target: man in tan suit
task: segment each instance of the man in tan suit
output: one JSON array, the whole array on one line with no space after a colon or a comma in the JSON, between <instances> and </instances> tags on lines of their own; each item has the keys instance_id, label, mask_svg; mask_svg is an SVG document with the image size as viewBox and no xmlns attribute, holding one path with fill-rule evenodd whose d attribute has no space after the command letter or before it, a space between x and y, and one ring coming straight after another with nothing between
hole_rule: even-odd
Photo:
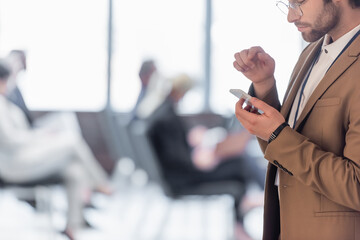
<instances>
[{"instance_id":1,"label":"man in tan suit","mask_svg":"<svg viewBox=\"0 0 360 240\"><path fill-rule=\"evenodd\" d=\"M243 106L244 100L240 100L236 105L236 114L239 121L253 134L257 136L265 156L269 163L266 183L263 239L302 240L347 240L360 239L360 58L360 0L306 0L297 2L293 1L287 4L278 1L278 5L287 15L288 22L295 24L305 40L311 43L304 49L292 73L282 106L278 99L274 76L275 62L261 47L254 47L235 53L234 67L253 82L249 92L253 97L250 101L255 108ZM263 110L262 115L256 109Z\"/></svg>"}]
</instances>

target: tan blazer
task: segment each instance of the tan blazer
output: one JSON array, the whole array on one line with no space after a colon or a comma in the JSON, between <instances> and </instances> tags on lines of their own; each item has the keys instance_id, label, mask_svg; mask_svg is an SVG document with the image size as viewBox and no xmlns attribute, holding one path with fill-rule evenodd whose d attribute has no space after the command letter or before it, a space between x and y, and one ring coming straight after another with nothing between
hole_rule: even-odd
<instances>
[{"instance_id":1,"label":"tan blazer","mask_svg":"<svg viewBox=\"0 0 360 240\"><path fill-rule=\"evenodd\" d=\"M266 159L270 162L268 169L266 184L264 222L264 240L278 239L281 231L281 240L349 240L360 239L360 60L358 59L360 51L360 37L358 37L337 60L324 77L314 91L299 118L294 129L286 127L277 138L268 145L263 141L259 140ZM281 114L287 119L296 94L316 52L321 46L323 38L316 42L309 45L300 56L299 60L294 69L281 109ZM280 109L275 86L263 100L275 107ZM279 170L279 188L274 187L274 183L277 166Z\"/></svg>"}]
</instances>

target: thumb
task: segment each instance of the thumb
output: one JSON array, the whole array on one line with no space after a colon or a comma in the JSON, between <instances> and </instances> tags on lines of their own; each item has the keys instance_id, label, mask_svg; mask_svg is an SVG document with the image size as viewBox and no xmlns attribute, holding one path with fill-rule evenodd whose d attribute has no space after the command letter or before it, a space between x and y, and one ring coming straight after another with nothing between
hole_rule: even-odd
<instances>
[{"instance_id":1,"label":"thumb","mask_svg":"<svg viewBox=\"0 0 360 240\"><path fill-rule=\"evenodd\" d=\"M269 111L271 111L269 110L273 108L272 107L266 103L254 97L253 96L250 100L250 103L256 108L263 111L265 113Z\"/></svg>"}]
</instances>

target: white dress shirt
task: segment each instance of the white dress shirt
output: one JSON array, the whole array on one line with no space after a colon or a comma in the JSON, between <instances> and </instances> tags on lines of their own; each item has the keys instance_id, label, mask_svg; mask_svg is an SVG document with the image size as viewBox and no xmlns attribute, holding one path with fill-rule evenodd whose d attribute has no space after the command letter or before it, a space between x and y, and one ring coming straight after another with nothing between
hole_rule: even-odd
<instances>
[{"instance_id":1,"label":"white dress shirt","mask_svg":"<svg viewBox=\"0 0 360 240\"><path fill-rule=\"evenodd\" d=\"M324 41L321 50L320 56L317 61L314 65L304 89L299 107L297 118L298 118L305 106L308 100L315 89L333 62L335 60L342 50L360 28L360 24L352 30L344 35L336 41L331 43L331 39L329 35L325 35ZM294 103L289 116L288 122L291 127L295 127L293 125L296 111L300 96L301 88L299 88L298 92L294 101Z\"/></svg>"}]
</instances>

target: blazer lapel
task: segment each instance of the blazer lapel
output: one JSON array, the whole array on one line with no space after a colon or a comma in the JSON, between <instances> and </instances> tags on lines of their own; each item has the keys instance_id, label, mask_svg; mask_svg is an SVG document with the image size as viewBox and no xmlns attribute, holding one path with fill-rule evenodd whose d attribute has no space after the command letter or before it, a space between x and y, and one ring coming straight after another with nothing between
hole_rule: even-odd
<instances>
[{"instance_id":1,"label":"blazer lapel","mask_svg":"<svg viewBox=\"0 0 360 240\"><path fill-rule=\"evenodd\" d=\"M305 53L306 57L302 61L301 59L299 60L303 63L299 65L298 69L294 69L294 72L298 72L297 76L292 76L290 82L288 89L286 92L281 110L282 115L287 119L289 113L293 104L295 98L299 89L301 84L306 76L316 54L319 48L321 47L323 40L320 40L312 46L309 46L309 53L307 54Z\"/></svg>"},{"instance_id":2,"label":"blazer lapel","mask_svg":"<svg viewBox=\"0 0 360 240\"><path fill-rule=\"evenodd\" d=\"M310 97L299 117L294 128L296 131L299 127L311 110L316 102L331 85L339 78L341 74L345 71L358 59L360 42L360 37L358 37L345 51L337 60L325 75L316 88Z\"/></svg>"}]
</instances>

